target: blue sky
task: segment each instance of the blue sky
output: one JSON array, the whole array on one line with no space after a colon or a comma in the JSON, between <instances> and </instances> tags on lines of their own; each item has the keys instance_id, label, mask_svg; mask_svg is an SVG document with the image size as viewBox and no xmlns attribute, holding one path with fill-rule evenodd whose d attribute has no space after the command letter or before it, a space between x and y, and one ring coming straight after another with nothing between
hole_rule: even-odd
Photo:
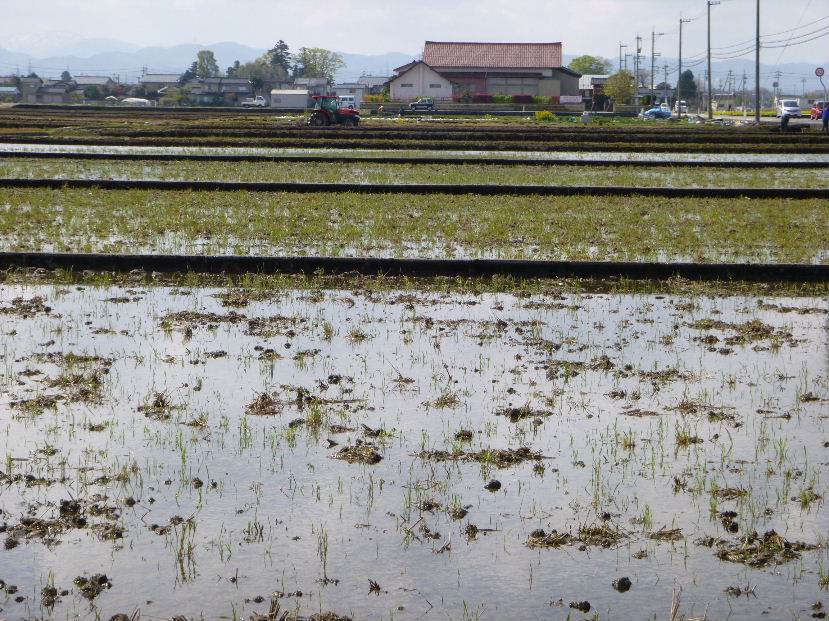
<instances>
[{"instance_id":1,"label":"blue sky","mask_svg":"<svg viewBox=\"0 0 829 621\"><path fill-rule=\"evenodd\" d=\"M677 56L677 29L680 13L697 20L685 26L686 56L705 51L705 0L591 0L582 2L538 0L386 0L374 4L369 0L339 0L335 3L292 0L3 0L0 11L0 48L36 39L40 32L62 32L83 37L110 37L141 45L166 45L191 42L205 43L230 40L266 48L281 37L293 46L319 46L348 52L373 54L391 51L418 53L424 39L453 40L563 41L566 53L594 53L617 58L619 41L632 44L637 32L646 38L645 52L650 50L650 31L666 32L659 40L656 49L671 57ZM829 26L829 19L807 26L822 17L829 17L829 4L824 0L763 1L762 32L771 34L801 26L800 30L772 37L784 44L788 37ZM713 9L713 45L726 46L752 39L754 32L754 0L725 0ZM829 36L807 44L766 50L762 60L771 64L829 60Z\"/></svg>"}]
</instances>

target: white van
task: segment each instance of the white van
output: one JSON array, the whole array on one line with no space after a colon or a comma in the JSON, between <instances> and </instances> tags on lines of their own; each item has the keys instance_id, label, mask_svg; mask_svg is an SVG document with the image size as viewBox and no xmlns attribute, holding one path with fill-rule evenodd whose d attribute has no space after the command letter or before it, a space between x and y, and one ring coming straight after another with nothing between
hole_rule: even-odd
<instances>
[{"instance_id":1,"label":"white van","mask_svg":"<svg viewBox=\"0 0 829 621\"><path fill-rule=\"evenodd\" d=\"M795 99L779 99L777 102L777 107L776 114L778 117L789 116L795 118L800 118L801 114L801 110L799 100Z\"/></svg>"},{"instance_id":2,"label":"white van","mask_svg":"<svg viewBox=\"0 0 829 621\"><path fill-rule=\"evenodd\" d=\"M341 108L342 107L354 108L356 104L354 95L343 95L338 97L339 104Z\"/></svg>"}]
</instances>

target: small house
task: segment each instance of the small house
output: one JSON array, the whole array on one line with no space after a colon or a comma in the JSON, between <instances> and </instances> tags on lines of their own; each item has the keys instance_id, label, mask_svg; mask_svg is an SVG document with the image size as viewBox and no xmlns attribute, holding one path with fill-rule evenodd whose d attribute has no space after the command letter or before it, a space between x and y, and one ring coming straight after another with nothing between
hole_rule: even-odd
<instances>
[{"instance_id":1,"label":"small house","mask_svg":"<svg viewBox=\"0 0 829 621\"><path fill-rule=\"evenodd\" d=\"M390 96L393 101L407 101L416 99L420 97L430 97L436 100L451 100L453 95L453 84L445 77L440 74L423 61L415 61L394 70L398 75L389 81Z\"/></svg>"}]
</instances>

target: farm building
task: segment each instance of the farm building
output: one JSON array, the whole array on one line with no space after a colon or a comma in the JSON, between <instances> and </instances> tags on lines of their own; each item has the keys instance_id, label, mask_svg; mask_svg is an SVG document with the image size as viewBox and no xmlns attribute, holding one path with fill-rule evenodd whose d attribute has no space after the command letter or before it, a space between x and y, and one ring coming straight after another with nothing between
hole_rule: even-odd
<instances>
[{"instance_id":1,"label":"farm building","mask_svg":"<svg viewBox=\"0 0 829 621\"><path fill-rule=\"evenodd\" d=\"M395 69L397 76L390 81L392 99L411 99L422 95L441 99L478 93L548 97L575 98L579 100L579 74L562 65L562 43L487 43L426 41L422 59ZM446 83L451 84L451 95L448 94Z\"/></svg>"},{"instance_id":2,"label":"farm building","mask_svg":"<svg viewBox=\"0 0 829 621\"><path fill-rule=\"evenodd\" d=\"M178 86L182 76L176 73L166 74L160 74L146 73L139 79L139 83L144 87L146 93L156 93L163 88L174 87Z\"/></svg>"},{"instance_id":3,"label":"farm building","mask_svg":"<svg viewBox=\"0 0 829 621\"><path fill-rule=\"evenodd\" d=\"M608 74L598 75L591 75L587 74L580 77L579 82L579 89L582 96L586 99L592 99L594 96L603 94L605 86L608 80L609 76Z\"/></svg>"},{"instance_id":4,"label":"farm building","mask_svg":"<svg viewBox=\"0 0 829 621\"><path fill-rule=\"evenodd\" d=\"M426 96L441 100L450 100L453 95L453 84L446 78L442 76L423 61L416 61L394 70L400 73L389 82L391 100L398 101L404 101Z\"/></svg>"},{"instance_id":5,"label":"farm building","mask_svg":"<svg viewBox=\"0 0 829 621\"><path fill-rule=\"evenodd\" d=\"M102 90L107 89L107 90L112 88L117 84L110 77L104 76L91 76L79 75L72 78L78 88L82 90L87 87L91 86L95 86Z\"/></svg>"},{"instance_id":6,"label":"farm building","mask_svg":"<svg viewBox=\"0 0 829 621\"><path fill-rule=\"evenodd\" d=\"M185 86L189 92L187 97L193 102L200 105L232 105L240 103L243 98L250 97L253 93L253 86L248 78L233 78L213 77L211 78L196 78L187 82Z\"/></svg>"},{"instance_id":7,"label":"farm building","mask_svg":"<svg viewBox=\"0 0 829 621\"><path fill-rule=\"evenodd\" d=\"M307 89L272 89L270 92L270 106L274 108L283 109L303 109L309 107L311 101L311 97Z\"/></svg>"}]
</instances>

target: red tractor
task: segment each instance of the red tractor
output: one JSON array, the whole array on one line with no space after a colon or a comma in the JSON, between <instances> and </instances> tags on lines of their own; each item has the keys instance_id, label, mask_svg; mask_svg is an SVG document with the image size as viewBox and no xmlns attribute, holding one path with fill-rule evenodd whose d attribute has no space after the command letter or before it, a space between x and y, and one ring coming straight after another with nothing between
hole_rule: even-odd
<instances>
[{"instance_id":1,"label":"red tractor","mask_svg":"<svg viewBox=\"0 0 829 621\"><path fill-rule=\"evenodd\" d=\"M340 107L339 98L335 95L314 95L315 106L307 124L318 127L333 125L343 125L347 127L356 127L360 121L359 111L350 107Z\"/></svg>"}]
</instances>

